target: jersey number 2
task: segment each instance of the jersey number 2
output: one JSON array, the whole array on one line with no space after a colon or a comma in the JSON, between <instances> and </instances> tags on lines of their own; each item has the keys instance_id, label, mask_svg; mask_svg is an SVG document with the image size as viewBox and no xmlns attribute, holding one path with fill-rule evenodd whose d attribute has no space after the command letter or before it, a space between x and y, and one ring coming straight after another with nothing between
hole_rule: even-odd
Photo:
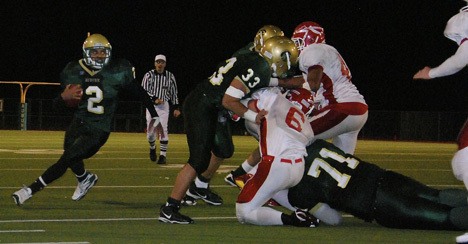
<instances>
[{"instance_id":1,"label":"jersey number 2","mask_svg":"<svg viewBox=\"0 0 468 244\"><path fill-rule=\"evenodd\" d=\"M99 104L103 99L103 91L97 86L89 86L85 91L88 96L90 96L87 101L87 110L92 113L99 114L103 114L104 112L104 107L96 104Z\"/></svg>"}]
</instances>

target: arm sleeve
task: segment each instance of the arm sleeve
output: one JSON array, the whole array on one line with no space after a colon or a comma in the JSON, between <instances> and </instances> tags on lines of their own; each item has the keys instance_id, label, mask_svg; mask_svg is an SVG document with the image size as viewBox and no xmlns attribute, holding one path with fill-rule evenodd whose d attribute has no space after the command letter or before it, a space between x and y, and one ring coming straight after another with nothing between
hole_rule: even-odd
<instances>
[{"instance_id":1,"label":"arm sleeve","mask_svg":"<svg viewBox=\"0 0 468 244\"><path fill-rule=\"evenodd\" d=\"M150 88L150 84L152 81L151 74L151 70L144 75L144 76L141 83L141 86L151 98L153 101L153 103L156 98L154 95L154 91Z\"/></svg>"},{"instance_id":2,"label":"arm sleeve","mask_svg":"<svg viewBox=\"0 0 468 244\"><path fill-rule=\"evenodd\" d=\"M456 73L468 65L468 42L465 41L465 42L460 45L455 54L450 57L437 67L433 68L429 71L429 77L434 78L451 75Z\"/></svg>"},{"instance_id":3,"label":"arm sleeve","mask_svg":"<svg viewBox=\"0 0 468 244\"><path fill-rule=\"evenodd\" d=\"M179 109L178 92L176 80L174 75L172 73L170 77L171 81L171 84L169 94L170 92L170 100L175 109Z\"/></svg>"},{"instance_id":4,"label":"arm sleeve","mask_svg":"<svg viewBox=\"0 0 468 244\"><path fill-rule=\"evenodd\" d=\"M152 117L158 117L158 115L154 107L154 104L151 98L148 94L143 88L143 87L138 85L134 82L129 82L124 88L124 90L128 91L132 96L137 97L138 97L143 104L148 110L150 113Z\"/></svg>"}]
</instances>

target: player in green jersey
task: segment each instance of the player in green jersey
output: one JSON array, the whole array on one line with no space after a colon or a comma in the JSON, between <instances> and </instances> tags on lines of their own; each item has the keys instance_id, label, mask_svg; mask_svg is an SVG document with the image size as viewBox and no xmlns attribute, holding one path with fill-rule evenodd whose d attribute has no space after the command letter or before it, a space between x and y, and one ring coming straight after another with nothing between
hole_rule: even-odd
<instances>
[{"instance_id":1,"label":"player in green jersey","mask_svg":"<svg viewBox=\"0 0 468 244\"><path fill-rule=\"evenodd\" d=\"M72 197L76 201L82 199L98 180L97 175L85 170L83 160L93 156L106 142L110 134L111 124L118 102L118 95L120 91L125 91L139 97L150 111L154 119L149 129L162 129L151 99L140 85L134 82L135 76L133 67L126 59L111 59L112 48L108 40L100 34L94 34L88 36L83 45L83 52L84 58L77 61L70 62L61 73L61 82L64 90L54 101L57 108L69 106L73 106L75 110L73 119L65 134L64 143L64 152L58 161L47 169L38 179L29 186L16 191L12 196L17 205L21 205L39 191L65 174L69 167L78 179L78 185Z\"/></svg>"},{"instance_id":2,"label":"player in green jersey","mask_svg":"<svg viewBox=\"0 0 468 244\"><path fill-rule=\"evenodd\" d=\"M182 201L184 205L196 205L196 199L198 199L197 192L202 191L207 193L207 197L202 199L209 204L214 205L218 205L222 204L222 199L218 195L214 193L209 190L209 183L216 171L219 167L221 162L218 162L214 156L212 156L211 164L209 165L208 169L201 174L197 176L193 184L191 184L187 194ZM253 42L251 42L246 46L240 49L234 53L232 57L236 57L251 53L259 53L261 48L267 40L273 37L278 36L285 36L282 30L276 26L272 25L263 25L257 32L254 38ZM232 120L236 121L240 120L240 116L232 113L232 111L229 111L229 115Z\"/></svg>"},{"instance_id":3,"label":"player in green jersey","mask_svg":"<svg viewBox=\"0 0 468 244\"><path fill-rule=\"evenodd\" d=\"M280 78L286 78L297 63L297 49L290 39L283 37L275 37L267 40L260 53L252 52L230 58L222 62L212 76L195 87L185 100L183 110L185 126L190 154L188 162L178 174L170 196L165 204L161 206L159 220L166 223L189 224L194 222L191 218L179 213L181 202L194 178L207 170L209 165L219 165L224 159L232 156L234 149L227 110L231 111L250 121L259 123L267 111L255 112L246 108L240 101L244 97L249 96L253 91L266 86L288 85L289 80ZM196 198L207 199L212 192L207 189L196 193ZM271 79L272 75L281 79Z\"/></svg>"},{"instance_id":4,"label":"player in green jersey","mask_svg":"<svg viewBox=\"0 0 468 244\"><path fill-rule=\"evenodd\" d=\"M280 194L275 196L275 200L284 206L293 206L304 209L310 209L320 202L326 203L336 210L343 211L369 222L374 220L381 225L392 228L455 230L468 230L468 205L467 201L468 191L460 189L447 189L439 190L425 185L410 178L389 170L383 169L373 164L361 160L353 155L345 153L330 143L323 140L318 140L307 147L306 168L302 179L299 184Z\"/></svg>"}]
</instances>

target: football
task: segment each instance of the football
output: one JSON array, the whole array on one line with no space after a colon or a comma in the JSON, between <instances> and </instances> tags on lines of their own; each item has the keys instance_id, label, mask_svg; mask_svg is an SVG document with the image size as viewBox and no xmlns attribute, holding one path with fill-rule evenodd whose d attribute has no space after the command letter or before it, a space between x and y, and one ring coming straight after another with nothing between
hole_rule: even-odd
<instances>
[{"instance_id":1,"label":"football","mask_svg":"<svg viewBox=\"0 0 468 244\"><path fill-rule=\"evenodd\" d=\"M74 108L78 107L78 106L81 101L83 90L82 92L81 85L79 84L70 84L66 89L70 96L66 96L68 97L63 99L67 107Z\"/></svg>"}]
</instances>

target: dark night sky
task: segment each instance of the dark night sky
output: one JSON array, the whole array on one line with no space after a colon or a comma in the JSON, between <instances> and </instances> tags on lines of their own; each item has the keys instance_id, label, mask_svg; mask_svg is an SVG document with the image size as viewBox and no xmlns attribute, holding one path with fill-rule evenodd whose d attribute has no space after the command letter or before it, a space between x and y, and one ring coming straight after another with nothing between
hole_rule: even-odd
<instances>
[{"instance_id":1,"label":"dark night sky","mask_svg":"<svg viewBox=\"0 0 468 244\"><path fill-rule=\"evenodd\" d=\"M318 22L325 28L327 43L337 48L351 69L353 81L366 99L371 110L467 111L468 95L467 68L453 76L426 81L412 81L412 75L425 65L436 66L455 52L457 45L443 36L446 21L467 3L460 0L358 0L354 1L312 0L288 1L224 0L138 1L6 1L0 1L2 20L0 24L1 38L1 53L0 80L59 82L59 73L69 61L82 58L81 47L87 32L100 33L107 37L113 46L113 56L127 59L135 65L139 82L146 71L152 68L154 56L159 53L165 53L168 59L167 69L174 73L178 81L180 98L183 99L194 85L213 73L217 63L229 57L232 53L252 40L257 30L265 24L278 25L289 37L297 24L307 20ZM53 98L59 90L54 87L33 87L28 93L29 97ZM1 85L0 97L18 97L18 87Z\"/></svg>"}]
</instances>

